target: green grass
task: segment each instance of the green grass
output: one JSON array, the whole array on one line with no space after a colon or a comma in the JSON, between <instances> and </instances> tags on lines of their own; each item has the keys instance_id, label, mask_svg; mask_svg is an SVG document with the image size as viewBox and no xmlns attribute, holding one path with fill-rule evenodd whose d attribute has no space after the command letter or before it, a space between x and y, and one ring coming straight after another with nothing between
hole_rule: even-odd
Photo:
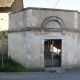
<instances>
[{"instance_id":1,"label":"green grass","mask_svg":"<svg viewBox=\"0 0 80 80\"><path fill-rule=\"evenodd\" d=\"M39 67L39 69L33 68L26 68L21 65L17 63L12 60L11 59L10 57L9 59L7 55L4 55L4 65L2 67L2 57L0 53L0 72L44 72L45 70L44 69L40 69Z\"/></svg>"}]
</instances>

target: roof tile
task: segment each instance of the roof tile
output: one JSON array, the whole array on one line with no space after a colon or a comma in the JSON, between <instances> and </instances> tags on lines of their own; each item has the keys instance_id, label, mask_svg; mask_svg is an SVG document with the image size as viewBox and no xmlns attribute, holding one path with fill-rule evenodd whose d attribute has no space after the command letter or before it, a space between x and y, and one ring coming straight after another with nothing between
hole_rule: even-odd
<instances>
[{"instance_id":1,"label":"roof tile","mask_svg":"<svg viewBox=\"0 0 80 80\"><path fill-rule=\"evenodd\" d=\"M11 6L14 1L15 0L0 0L0 7L11 7Z\"/></svg>"}]
</instances>

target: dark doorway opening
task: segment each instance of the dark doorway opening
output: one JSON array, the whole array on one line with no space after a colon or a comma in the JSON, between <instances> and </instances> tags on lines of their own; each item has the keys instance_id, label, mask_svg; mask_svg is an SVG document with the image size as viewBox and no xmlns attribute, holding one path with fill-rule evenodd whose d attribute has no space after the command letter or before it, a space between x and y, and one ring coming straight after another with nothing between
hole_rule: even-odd
<instances>
[{"instance_id":1,"label":"dark doorway opening","mask_svg":"<svg viewBox=\"0 0 80 80\"><path fill-rule=\"evenodd\" d=\"M62 43L61 39L51 39L49 40L45 40L44 43L44 63L45 67L61 67L61 41Z\"/></svg>"}]
</instances>

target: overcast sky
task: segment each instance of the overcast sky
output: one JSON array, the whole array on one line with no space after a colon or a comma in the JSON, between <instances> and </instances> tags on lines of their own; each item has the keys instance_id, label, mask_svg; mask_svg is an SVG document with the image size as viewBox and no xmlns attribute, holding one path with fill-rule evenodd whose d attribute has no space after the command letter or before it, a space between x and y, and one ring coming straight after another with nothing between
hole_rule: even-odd
<instances>
[{"instance_id":1,"label":"overcast sky","mask_svg":"<svg viewBox=\"0 0 80 80\"><path fill-rule=\"evenodd\" d=\"M55 6L55 8L57 8L57 9L71 9L71 10L77 10L80 11L80 0L60 0L60 1L59 0L23 0L24 3L24 8L26 8L26 7L42 7L42 8L54 8L54 6ZM59 3L55 6L56 3L59 1Z\"/></svg>"}]
</instances>

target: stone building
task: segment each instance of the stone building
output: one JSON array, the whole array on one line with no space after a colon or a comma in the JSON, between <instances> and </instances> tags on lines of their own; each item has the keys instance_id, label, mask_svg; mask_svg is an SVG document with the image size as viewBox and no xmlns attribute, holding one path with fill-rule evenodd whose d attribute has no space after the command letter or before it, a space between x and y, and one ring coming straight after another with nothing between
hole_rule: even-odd
<instances>
[{"instance_id":1,"label":"stone building","mask_svg":"<svg viewBox=\"0 0 80 80\"><path fill-rule=\"evenodd\" d=\"M55 9L41 8L26 8L19 11L15 12L14 12L9 15L10 21L8 35L8 55L14 60L26 67L39 67L43 68L48 67L59 67L63 68L74 67L80 66L80 31L80 22L79 24L80 18L80 14L78 11L72 10Z\"/></svg>"},{"instance_id":2,"label":"stone building","mask_svg":"<svg viewBox=\"0 0 80 80\"><path fill-rule=\"evenodd\" d=\"M7 35L8 26L9 20L9 15L7 15L11 12L22 9L23 7L23 0L0 0L0 45L1 43L0 48L0 52L1 54L2 42L2 31L6 31L6 37ZM8 46L7 48L7 39L5 37L5 44L4 42L5 46L5 51L6 49L5 53L7 53L8 48L7 50Z\"/></svg>"}]
</instances>

